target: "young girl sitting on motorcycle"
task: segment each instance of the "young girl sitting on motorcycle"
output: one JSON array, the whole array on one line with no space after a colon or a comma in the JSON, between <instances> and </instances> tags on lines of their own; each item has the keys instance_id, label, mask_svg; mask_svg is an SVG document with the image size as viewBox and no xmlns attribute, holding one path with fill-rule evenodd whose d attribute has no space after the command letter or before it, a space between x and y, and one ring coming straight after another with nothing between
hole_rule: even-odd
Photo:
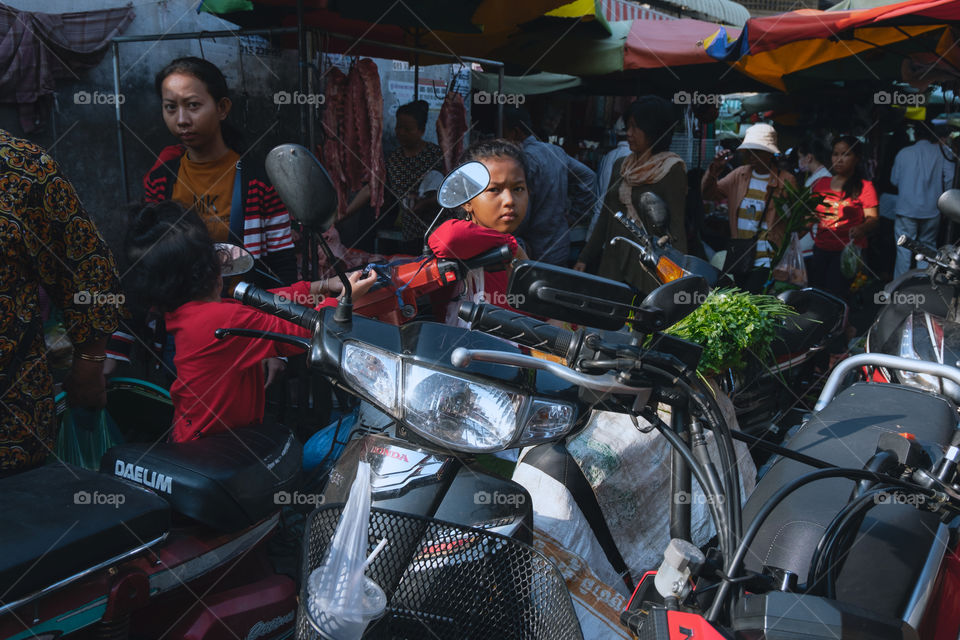
<instances>
[{"instance_id":1,"label":"young girl sitting on motorcycle","mask_svg":"<svg viewBox=\"0 0 960 640\"><path fill-rule=\"evenodd\" d=\"M526 214L529 202L523 151L508 140L497 139L478 143L466 149L459 162L479 161L486 167L490 175L489 183L483 192L462 205L462 219L449 220L440 225L429 237L428 245L438 258L466 259L507 243L514 256L521 259L528 259L513 234ZM505 308L509 308L507 294L509 271L485 272L477 269L477 276L468 287L472 296Z\"/></svg>"},{"instance_id":2,"label":"young girl sitting on motorcycle","mask_svg":"<svg viewBox=\"0 0 960 640\"><path fill-rule=\"evenodd\" d=\"M255 424L263 419L265 405L263 359L298 354L303 350L276 341L231 337L219 340L213 335L217 328L235 327L310 337L310 332L298 326L229 299L222 299L221 258L202 219L193 209L186 210L173 200L146 206L133 216L126 235L124 251L132 267L127 282L127 290L144 304L163 310L167 330L176 341L175 365L177 377L170 389L174 410L171 441L183 442L226 430ZM309 282L303 281L272 291L305 306L336 306L337 298L325 296L341 294L342 287L338 280ZM350 276L354 299L361 297L376 282L375 272L364 278L357 271Z\"/></svg>"}]
</instances>

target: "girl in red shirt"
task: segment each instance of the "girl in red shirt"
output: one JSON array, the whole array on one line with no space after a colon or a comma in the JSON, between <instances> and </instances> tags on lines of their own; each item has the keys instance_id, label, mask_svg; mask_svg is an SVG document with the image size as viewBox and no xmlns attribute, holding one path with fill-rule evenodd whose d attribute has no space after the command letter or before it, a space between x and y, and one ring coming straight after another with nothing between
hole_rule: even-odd
<instances>
[{"instance_id":1,"label":"girl in red shirt","mask_svg":"<svg viewBox=\"0 0 960 640\"><path fill-rule=\"evenodd\" d=\"M810 284L844 298L849 294L851 279L844 277L840 269L840 256L845 246L852 240L860 249L867 247L867 235L878 222L878 198L872 183L864 179L860 158L861 153L858 139L852 136L840 136L833 142L832 165L833 176L821 178L812 187L814 192L825 194L826 198L825 204L818 208L818 228L808 274Z\"/></svg>"},{"instance_id":2,"label":"girl in red shirt","mask_svg":"<svg viewBox=\"0 0 960 640\"><path fill-rule=\"evenodd\" d=\"M217 328L237 327L309 337L310 332L294 324L229 299L221 299L220 257L201 218L193 209L187 210L173 200L148 205L133 217L125 238L125 252L131 268L125 281L127 291L145 307L154 306L163 311L167 331L174 337L176 348L174 359L177 377L170 389L174 410L171 441L181 442L263 421L265 404L263 361L268 358L300 354L302 350L294 346L268 340L255 340L233 336L218 341L213 333ZM339 294L343 288L335 278L329 281L301 282L272 291L305 306L336 306L337 298L325 296ZM350 275L355 301L368 291L376 281L375 271L361 280L359 271Z\"/></svg>"},{"instance_id":3,"label":"girl in red shirt","mask_svg":"<svg viewBox=\"0 0 960 640\"><path fill-rule=\"evenodd\" d=\"M429 247L437 257L466 259L503 244L509 245L515 258L528 259L512 234L524 219L529 203L525 166L522 150L511 142L499 139L475 144L465 151L459 162L480 161L491 175L486 190L461 206L461 219L445 221L431 235L428 241ZM472 276L476 297L505 308L509 308L507 292L509 272L505 270L489 272L478 270L478 274Z\"/></svg>"}]
</instances>

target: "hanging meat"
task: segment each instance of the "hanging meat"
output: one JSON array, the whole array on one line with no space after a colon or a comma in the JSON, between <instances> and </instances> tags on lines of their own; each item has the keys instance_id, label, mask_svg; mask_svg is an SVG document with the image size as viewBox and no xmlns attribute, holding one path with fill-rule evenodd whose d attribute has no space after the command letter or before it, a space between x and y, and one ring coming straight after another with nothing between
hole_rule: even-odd
<instances>
[{"instance_id":1,"label":"hanging meat","mask_svg":"<svg viewBox=\"0 0 960 640\"><path fill-rule=\"evenodd\" d=\"M347 76L334 66L328 71L326 79L325 108L322 123L324 138L322 149L318 149L318 154L336 189L338 198L338 219L343 217L348 203L347 200L349 192L348 181L343 162L344 155L349 153L344 146L341 125L344 121L344 113L347 96Z\"/></svg>"},{"instance_id":2,"label":"hanging meat","mask_svg":"<svg viewBox=\"0 0 960 640\"><path fill-rule=\"evenodd\" d=\"M371 195L370 202L378 216L384 199L385 164L382 149L383 121L383 100L378 69L375 62L368 57L359 61L354 69L357 73L363 88L365 114L358 107L354 113L357 130L357 139L367 172L366 178L369 182Z\"/></svg>"},{"instance_id":3,"label":"hanging meat","mask_svg":"<svg viewBox=\"0 0 960 640\"><path fill-rule=\"evenodd\" d=\"M448 92L444 99L436 124L437 138L443 153L445 172L449 172L455 167L463 149L463 138L467 131L466 110L462 96L456 92Z\"/></svg>"}]
</instances>

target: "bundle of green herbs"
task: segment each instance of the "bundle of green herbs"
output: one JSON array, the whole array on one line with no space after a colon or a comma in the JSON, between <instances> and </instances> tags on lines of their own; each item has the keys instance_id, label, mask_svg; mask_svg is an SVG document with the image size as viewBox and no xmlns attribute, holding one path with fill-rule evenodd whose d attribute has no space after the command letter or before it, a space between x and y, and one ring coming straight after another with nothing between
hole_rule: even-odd
<instances>
[{"instance_id":1,"label":"bundle of green herbs","mask_svg":"<svg viewBox=\"0 0 960 640\"><path fill-rule=\"evenodd\" d=\"M750 294L735 288L713 290L695 311L668 329L667 333L698 344L704 348L698 369L699 373L704 376L714 375L728 368L741 369L747 364L745 356L749 351L766 362L773 358L770 345L777 332L777 328L791 316L797 315L795 311L774 296Z\"/></svg>"}]
</instances>

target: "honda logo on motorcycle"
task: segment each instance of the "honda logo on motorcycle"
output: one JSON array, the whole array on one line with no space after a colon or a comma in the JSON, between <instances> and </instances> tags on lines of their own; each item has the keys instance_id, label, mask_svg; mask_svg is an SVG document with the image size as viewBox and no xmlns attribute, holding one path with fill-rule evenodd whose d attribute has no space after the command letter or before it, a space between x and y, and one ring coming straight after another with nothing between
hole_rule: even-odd
<instances>
[{"instance_id":1,"label":"honda logo on motorcycle","mask_svg":"<svg viewBox=\"0 0 960 640\"><path fill-rule=\"evenodd\" d=\"M115 475L149 487L156 490L172 494L172 478L163 474L132 464L117 460L115 464Z\"/></svg>"},{"instance_id":2,"label":"honda logo on motorcycle","mask_svg":"<svg viewBox=\"0 0 960 640\"><path fill-rule=\"evenodd\" d=\"M399 460L405 462L409 462L407 455L398 451L395 451L386 447L375 446L371 448L370 452L374 454Z\"/></svg>"}]
</instances>

